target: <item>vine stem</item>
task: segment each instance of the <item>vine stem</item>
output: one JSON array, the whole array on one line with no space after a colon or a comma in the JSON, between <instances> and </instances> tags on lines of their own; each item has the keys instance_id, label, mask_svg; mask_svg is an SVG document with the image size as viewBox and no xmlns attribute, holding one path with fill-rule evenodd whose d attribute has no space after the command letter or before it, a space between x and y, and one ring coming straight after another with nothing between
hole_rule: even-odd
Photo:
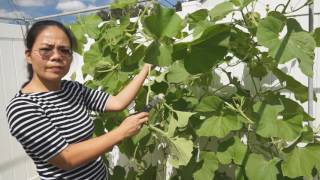
<instances>
[{"instance_id":1,"label":"vine stem","mask_svg":"<svg viewBox=\"0 0 320 180\"><path fill-rule=\"evenodd\" d=\"M106 70L96 71L99 72L109 72L114 70L115 69L119 67L119 64L114 65L112 68Z\"/></svg>"},{"instance_id":2,"label":"vine stem","mask_svg":"<svg viewBox=\"0 0 320 180\"><path fill-rule=\"evenodd\" d=\"M149 102L151 91L151 86L149 82L147 88L148 86L148 88L146 100L146 104L149 104ZM149 76L151 71L151 67L149 67L148 70L148 76Z\"/></svg>"},{"instance_id":3,"label":"vine stem","mask_svg":"<svg viewBox=\"0 0 320 180\"><path fill-rule=\"evenodd\" d=\"M224 88L230 85L232 83L228 83L228 84L222 86L214 91L213 90L213 94L214 94Z\"/></svg>"},{"instance_id":4,"label":"vine stem","mask_svg":"<svg viewBox=\"0 0 320 180\"><path fill-rule=\"evenodd\" d=\"M250 75L252 81L256 92L256 95L259 95L259 90L258 92L257 86L254 79L252 75Z\"/></svg>"},{"instance_id":5,"label":"vine stem","mask_svg":"<svg viewBox=\"0 0 320 180\"><path fill-rule=\"evenodd\" d=\"M242 110L241 108L240 110L240 107L235 108L234 106L227 102L224 102L230 109L239 113L240 113L241 116L247 120L249 124L254 124L254 123Z\"/></svg>"},{"instance_id":6,"label":"vine stem","mask_svg":"<svg viewBox=\"0 0 320 180\"><path fill-rule=\"evenodd\" d=\"M147 125L147 126L149 129L154 131L162 135L163 136L167 136L167 134L163 131L162 130L155 127L151 125Z\"/></svg>"},{"instance_id":7,"label":"vine stem","mask_svg":"<svg viewBox=\"0 0 320 180\"><path fill-rule=\"evenodd\" d=\"M134 152L133 159L135 159L138 147L139 147L140 143L138 142L137 146L135 148Z\"/></svg>"},{"instance_id":8,"label":"vine stem","mask_svg":"<svg viewBox=\"0 0 320 180\"><path fill-rule=\"evenodd\" d=\"M291 1L292 0L288 0L284 7L283 11L282 9L282 14L284 14L287 8Z\"/></svg>"},{"instance_id":9,"label":"vine stem","mask_svg":"<svg viewBox=\"0 0 320 180\"><path fill-rule=\"evenodd\" d=\"M167 107L170 111L175 112L177 111L175 110L170 106L166 103L163 103L165 107Z\"/></svg>"}]
</instances>

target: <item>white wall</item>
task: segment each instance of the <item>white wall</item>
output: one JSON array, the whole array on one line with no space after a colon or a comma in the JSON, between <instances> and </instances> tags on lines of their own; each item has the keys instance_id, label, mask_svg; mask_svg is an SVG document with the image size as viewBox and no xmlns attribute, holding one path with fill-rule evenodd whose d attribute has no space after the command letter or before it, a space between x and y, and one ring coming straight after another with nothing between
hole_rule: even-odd
<instances>
[{"instance_id":1,"label":"white wall","mask_svg":"<svg viewBox=\"0 0 320 180\"><path fill-rule=\"evenodd\" d=\"M27 77L26 66L24 59L24 49L23 38L20 26L15 25L3 24L0 23L0 148L1 146L0 155L0 180L21 180L32 179L37 176L34 164L30 158L26 154L19 143L8 133L8 125L5 113L5 106L18 90Z\"/></svg>"}]
</instances>

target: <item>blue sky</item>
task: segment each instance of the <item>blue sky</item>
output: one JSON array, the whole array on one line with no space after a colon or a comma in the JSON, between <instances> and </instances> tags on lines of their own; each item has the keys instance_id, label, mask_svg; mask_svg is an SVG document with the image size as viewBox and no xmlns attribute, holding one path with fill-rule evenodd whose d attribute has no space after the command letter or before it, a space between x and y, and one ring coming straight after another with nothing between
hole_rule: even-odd
<instances>
[{"instance_id":1,"label":"blue sky","mask_svg":"<svg viewBox=\"0 0 320 180\"><path fill-rule=\"evenodd\" d=\"M105 5L113 1L111 0L0 0L0 17L25 17L29 18L49 15L76 10L83 9ZM176 0L158 0L162 5L170 7L174 4L176 4ZM64 22L69 22L74 20L74 17L69 17L57 18L55 19Z\"/></svg>"}]
</instances>

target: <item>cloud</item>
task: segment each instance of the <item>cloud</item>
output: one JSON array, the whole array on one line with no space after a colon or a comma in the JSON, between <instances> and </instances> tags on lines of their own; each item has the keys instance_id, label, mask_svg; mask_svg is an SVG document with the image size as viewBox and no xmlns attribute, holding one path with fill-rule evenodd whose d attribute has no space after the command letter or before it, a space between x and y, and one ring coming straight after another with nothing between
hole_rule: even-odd
<instances>
[{"instance_id":1,"label":"cloud","mask_svg":"<svg viewBox=\"0 0 320 180\"><path fill-rule=\"evenodd\" d=\"M66 12L76 10L83 9L87 8L87 5L82 2L78 0L64 0L62 1L61 1L57 4L56 9L62 11L62 12Z\"/></svg>"},{"instance_id":2,"label":"cloud","mask_svg":"<svg viewBox=\"0 0 320 180\"><path fill-rule=\"evenodd\" d=\"M26 7L35 6L44 6L50 4L50 0L13 0L13 1L16 5L23 6L28 6ZM52 4L52 1L51 2Z\"/></svg>"},{"instance_id":3,"label":"cloud","mask_svg":"<svg viewBox=\"0 0 320 180\"><path fill-rule=\"evenodd\" d=\"M0 9L0 17L15 18L21 18L25 17L30 18L30 16L24 12L22 11L9 11L5 9Z\"/></svg>"}]
</instances>

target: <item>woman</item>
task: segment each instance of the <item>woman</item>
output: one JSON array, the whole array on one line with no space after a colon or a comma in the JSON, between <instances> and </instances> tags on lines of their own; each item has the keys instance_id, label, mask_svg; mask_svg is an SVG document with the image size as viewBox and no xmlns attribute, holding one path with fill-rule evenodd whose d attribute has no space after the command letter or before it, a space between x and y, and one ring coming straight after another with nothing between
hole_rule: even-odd
<instances>
[{"instance_id":1,"label":"woman","mask_svg":"<svg viewBox=\"0 0 320 180\"><path fill-rule=\"evenodd\" d=\"M89 116L91 110L100 112L107 111L116 111L123 110L133 100L144 81L147 76L150 66L146 63L138 75L117 95L113 96L101 91L89 89L77 82L61 80L64 75L68 72L72 61L72 49L75 45L70 31L64 27L61 23L47 20L35 23L28 32L26 40L26 49L25 54L31 79L22 88L10 102L6 109L10 131L13 136L19 141L27 153L33 160L41 179L107 179L107 172L105 166L100 156L111 149L116 144L122 140L137 133L144 122L148 121L148 113L139 113L128 117L122 122L120 126L109 132L99 137L92 138L94 128L93 123Z\"/></svg>"}]
</instances>

